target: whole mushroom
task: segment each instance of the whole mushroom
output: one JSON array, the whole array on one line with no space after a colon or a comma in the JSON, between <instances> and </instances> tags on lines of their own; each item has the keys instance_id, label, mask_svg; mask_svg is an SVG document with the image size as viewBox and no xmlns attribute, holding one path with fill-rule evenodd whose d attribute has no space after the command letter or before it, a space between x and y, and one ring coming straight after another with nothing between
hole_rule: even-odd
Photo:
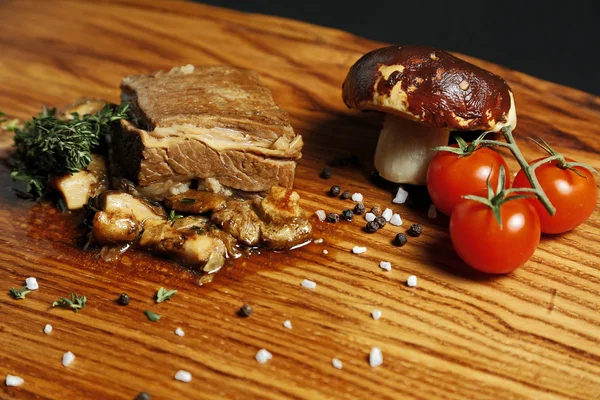
<instances>
[{"instance_id":1,"label":"whole mushroom","mask_svg":"<svg viewBox=\"0 0 600 400\"><path fill-rule=\"evenodd\" d=\"M427 168L434 154L431 150L437 146L447 145L451 131L467 131L480 130L496 132L506 125L516 127L516 111L512 90L501 77L458 58L444 51L430 47L414 45L402 46L395 45L374 50L361 57L351 68L343 85L343 100L348 107L363 110L374 110L386 113L375 154L375 166L383 178L396 183L425 184Z\"/></svg>"}]
</instances>

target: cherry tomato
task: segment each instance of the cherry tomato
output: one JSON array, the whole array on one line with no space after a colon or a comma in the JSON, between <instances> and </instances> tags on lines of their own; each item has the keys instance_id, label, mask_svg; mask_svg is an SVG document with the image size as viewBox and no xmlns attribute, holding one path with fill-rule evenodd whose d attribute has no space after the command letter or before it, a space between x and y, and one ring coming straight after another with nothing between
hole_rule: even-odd
<instances>
[{"instance_id":1,"label":"cherry tomato","mask_svg":"<svg viewBox=\"0 0 600 400\"><path fill-rule=\"evenodd\" d=\"M530 199L540 218L542 232L549 234L555 234L567 232L582 224L594 211L598 197L598 191L593 174L587 169L580 167L574 167L583 177L571 170L559 168L556 161L551 161L536 168L535 173L542 187L549 199L556 209L555 215L551 216L537 199ZM515 178L513 187L531 187L522 169ZM566 158L567 163L574 161ZM541 159L530 162L533 164Z\"/></svg>"},{"instance_id":2,"label":"cherry tomato","mask_svg":"<svg viewBox=\"0 0 600 400\"><path fill-rule=\"evenodd\" d=\"M502 228L498 223L491 208L485 204L472 200L464 200L455 207L450 220L450 234L453 245L460 258L468 265L477 270L494 274L501 274L510 272L522 265L532 256L539 243L541 231L539 218L536 211L528 199L508 200L500 206ZM482 192L477 195L487 197L486 193Z\"/></svg>"},{"instance_id":3,"label":"cherry tomato","mask_svg":"<svg viewBox=\"0 0 600 400\"><path fill-rule=\"evenodd\" d=\"M456 154L446 151L439 151L433 158L428 168L427 175L427 187L432 201L438 210L449 216L457 204L463 201L462 196L478 192L487 188L486 182L491 173L490 180L493 188L497 186L500 166L504 166L505 171L509 171L508 167L502 156L489 148L482 148L474 151L471 155L460 157ZM510 188L510 179L507 173L506 182L506 188Z\"/></svg>"}]
</instances>

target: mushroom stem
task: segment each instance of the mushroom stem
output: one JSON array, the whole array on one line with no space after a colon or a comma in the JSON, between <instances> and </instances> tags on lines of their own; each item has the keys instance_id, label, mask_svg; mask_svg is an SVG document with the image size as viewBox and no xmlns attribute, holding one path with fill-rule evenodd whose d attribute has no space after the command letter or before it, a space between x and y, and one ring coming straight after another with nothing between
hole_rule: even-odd
<instances>
[{"instance_id":1,"label":"mushroom stem","mask_svg":"<svg viewBox=\"0 0 600 400\"><path fill-rule=\"evenodd\" d=\"M447 145L450 133L447 128L432 128L425 126L418 122L413 121L391 114L386 114L378 142L375 157L375 167L383 178L396 183L414 184L421 185L425 184L428 165L435 153L431 150L436 147Z\"/></svg>"}]
</instances>

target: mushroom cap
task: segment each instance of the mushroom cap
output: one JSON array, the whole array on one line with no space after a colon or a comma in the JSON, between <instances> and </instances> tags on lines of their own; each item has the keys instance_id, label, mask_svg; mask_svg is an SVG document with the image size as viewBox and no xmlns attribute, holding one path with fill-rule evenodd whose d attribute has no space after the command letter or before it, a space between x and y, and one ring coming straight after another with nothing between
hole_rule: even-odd
<instances>
[{"instance_id":1,"label":"mushroom cap","mask_svg":"<svg viewBox=\"0 0 600 400\"><path fill-rule=\"evenodd\" d=\"M374 50L361 57L351 68L343 85L343 100L348 107L363 110L375 110L394 114L417 121L427 126L452 130L482 130L497 131L506 125L516 126L516 113L512 91L504 79L492 73L458 58L444 51L427 46L413 45L401 46L395 45Z\"/></svg>"}]
</instances>

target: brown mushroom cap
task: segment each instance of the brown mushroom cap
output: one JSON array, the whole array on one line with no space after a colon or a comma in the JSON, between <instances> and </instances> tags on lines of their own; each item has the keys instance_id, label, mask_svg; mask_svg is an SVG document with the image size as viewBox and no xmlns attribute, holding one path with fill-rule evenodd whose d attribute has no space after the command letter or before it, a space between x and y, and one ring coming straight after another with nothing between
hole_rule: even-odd
<instances>
[{"instance_id":1,"label":"brown mushroom cap","mask_svg":"<svg viewBox=\"0 0 600 400\"><path fill-rule=\"evenodd\" d=\"M444 51L430 47L413 45L405 46L394 45L374 50L361 57L351 68L343 85L343 100L349 108L376 110L394 114L418 121L428 126L453 130L498 130L500 126L510 123L514 126L516 119L511 89L501 77L458 58Z\"/></svg>"}]
</instances>

